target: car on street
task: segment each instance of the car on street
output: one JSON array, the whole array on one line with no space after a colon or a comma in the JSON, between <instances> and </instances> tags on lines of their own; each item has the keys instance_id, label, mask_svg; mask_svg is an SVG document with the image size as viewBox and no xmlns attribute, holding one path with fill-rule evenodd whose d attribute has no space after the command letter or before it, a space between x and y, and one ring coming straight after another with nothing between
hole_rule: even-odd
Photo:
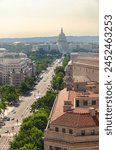
<instances>
[{"instance_id":1,"label":"car on street","mask_svg":"<svg viewBox=\"0 0 116 150\"><path fill-rule=\"evenodd\" d=\"M14 118L11 118L11 120L14 120Z\"/></svg>"},{"instance_id":2,"label":"car on street","mask_svg":"<svg viewBox=\"0 0 116 150\"><path fill-rule=\"evenodd\" d=\"M5 116L3 119L5 121L10 121L10 117Z\"/></svg>"},{"instance_id":3,"label":"car on street","mask_svg":"<svg viewBox=\"0 0 116 150\"><path fill-rule=\"evenodd\" d=\"M9 130L6 130L5 133L9 133Z\"/></svg>"},{"instance_id":4,"label":"car on street","mask_svg":"<svg viewBox=\"0 0 116 150\"><path fill-rule=\"evenodd\" d=\"M41 98L42 97L39 95L34 98L37 100Z\"/></svg>"},{"instance_id":5,"label":"car on street","mask_svg":"<svg viewBox=\"0 0 116 150\"><path fill-rule=\"evenodd\" d=\"M0 121L0 126L4 126L6 124L2 121Z\"/></svg>"},{"instance_id":6,"label":"car on street","mask_svg":"<svg viewBox=\"0 0 116 150\"><path fill-rule=\"evenodd\" d=\"M17 112L15 111L12 113L15 114Z\"/></svg>"}]
</instances>

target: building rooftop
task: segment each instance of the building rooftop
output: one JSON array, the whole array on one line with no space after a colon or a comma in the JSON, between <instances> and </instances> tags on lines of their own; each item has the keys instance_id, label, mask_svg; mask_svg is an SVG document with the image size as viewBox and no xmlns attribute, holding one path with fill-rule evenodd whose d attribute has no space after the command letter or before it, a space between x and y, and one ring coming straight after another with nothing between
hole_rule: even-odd
<instances>
[{"instance_id":1,"label":"building rooftop","mask_svg":"<svg viewBox=\"0 0 116 150\"><path fill-rule=\"evenodd\" d=\"M94 67L98 68L99 66L99 64L97 62L93 61L81 61L83 60L75 62L73 63L77 65L78 64L79 65L83 65L87 67Z\"/></svg>"},{"instance_id":2,"label":"building rooftop","mask_svg":"<svg viewBox=\"0 0 116 150\"><path fill-rule=\"evenodd\" d=\"M18 64L21 63L19 64L25 63L23 62L28 60L29 61L30 60L25 53L21 53L9 52L3 52L5 53L0 53L0 64L6 65L9 64L10 65L11 64L16 65L14 64Z\"/></svg>"},{"instance_id":3,"label":"building rooftop","mask_svg":"<svg viewBox=\"0 0 116 150\"><path fill-rule=\"evenodd\" d=\"M30 60L27 58L3 58L1 59L0 57L0 64L4 64L5 65L10 64L8 65L12 64L14 65L17 64L21 64L25 63L26 60Z\"/></svg>"},{"instance_id":4,"label":"building rooftop","mask_svg":"<svg viewBox=\"0 0 116 150\"><path fill-rule=\"evenodd\" d=\"M99 126L99 114L100 113L96 112L95 116L93 116L89 113L84 113L80 114L82 113L67 112L52 122L52 125L60 125L70 127L92 127Z\"/></svg>"},{"instance_id":5,"label":"building rooftop","mask_svg":"<svg viewBox=\"0 0 116 150\"><path fill-rule=\"evenodd\" d=\"M21 53L9 52L5 51L7 52L1 52L0 54L0 58L27 58L27 55L25 53Z\"/></svg>"},{"instance_id":6,"label":"building rooftop","mask_svg":"<svg viewBox=\"0 0 116 150\"><path fill-rule=\"evenodd\" d=\"M58 95L57 99L54 110L52 114L51 121L52 121L59 117L64 113L63 110L64 101L68 99L68 90L67 92L66 88L62 90L61 90Z\"/></svg>"},{"instance_id":7,"label":"building rooftop","mask_svg":"<svg viewBox=\"0 0 116 150\"><path fill-rule=\"evenodd\" d=\"M96 57L94 58L98 57L97 58L99 57L99 53L87 52L80 52L78 53L79 57Z\"/></svg>"},{"instance_id":8,"label":"building rooftop","mask_svg":"<svg viewBox=\"0 0 116 150\"><path fill-rule=\"evenodd\" d=\"M73 63L84 64L86 65L99 66L99 55L94 53L84 53L86 54L82 53L83 54L79 53L80 54L76 53L71 53L72 57L74 55L75 56L76 55L79 57L75 60L74 61Z\"/></svg>"},{"instance_id":9,"label":"building rooftop","mask_svg":"<svg viewBox=\"0 0 116 150\"><path fill-rule=\"evenodd\" d=\"M4 48L0 48L0 52L3 51L8 51Z\"/></svg>"},{"instance_id":10,"label":"building rooftop","mask_svg":"<svg viewBox=\"0 0 116 150\"><path fill-rule=\"evenodd\" d=\"M80 97L99 97L99 94L97 94L93 92L77 92L72 90L68 91L67 91L66 87L65 89L61 90L58 95L57 100L55 105L54 110L51 117L51 122L55 120L64 114L66 113L63 111L64 101L72 101L72 112L80 113L81 112L85 113L89 112L88 109L89 108L74 108L74 104L75 98Z\"/></svg>"}]
</instances>

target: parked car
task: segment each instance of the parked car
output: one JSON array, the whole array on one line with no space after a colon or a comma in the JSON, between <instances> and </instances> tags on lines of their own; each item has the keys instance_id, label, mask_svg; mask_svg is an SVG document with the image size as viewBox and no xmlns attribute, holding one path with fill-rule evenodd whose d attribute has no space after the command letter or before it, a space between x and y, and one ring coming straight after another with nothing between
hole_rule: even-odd
<instances>
[{"instance_id":1,"label":"parked car","mask_svg":"<svg viewBox=\"0 0 116 150\"><path fill-rule=\"evenodd\" d=\"M0 126L4 126L6 124L2 121L0 121Z\"/></svg>"},{"instance_id":2,"label":"parked car","mask_svg":"<svg viewBox=\"0 0 116 150\"><path fill-rule=\"evenodd\" d=\"M6 130L5 133L9 133L9 130Z\"/></svg>"},{"instance_id":3,"label":"parked car","mask_svg":"<svg viewBox=\"0 0 116 150\"><path fill-rule=\"evenodd\" d=\"M14 118L10 119L13 120L14 120Z\"/></svg>"},{"instance_id":4,"label":"parked car","mask_svg":"<svg viewBox=\"0 0 116 150\"><path fill-rule=\"evenodd\" d=\"M10 117L5 116L3 119L5 121L10 121Z\"/></svg>"}]
</instances>

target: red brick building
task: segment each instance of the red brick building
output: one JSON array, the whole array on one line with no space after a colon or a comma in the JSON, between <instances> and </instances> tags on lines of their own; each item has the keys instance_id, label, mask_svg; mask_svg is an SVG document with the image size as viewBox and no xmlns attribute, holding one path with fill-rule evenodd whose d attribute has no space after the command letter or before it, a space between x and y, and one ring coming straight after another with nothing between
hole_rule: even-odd
<instances>
[{"instance_id":1,"label":"red brick building","mask_svg":"<svg viewBox=\"0 0 116 150\"><path fill-rule=\"evenodd\" d=\"M98 100L99 95L93 91L89 92L89 91L84 92L80 91L75 91L71 90L69 91L68 92L66 88L59 92L58 96L55 101L54 105L52 109L48 124L44 133L44 149L47 150L98 150L99 140L99 112L98 108L99 102L99 98ZM79 105L76 104L79 102Z\"/></svg>"}]
</instances>

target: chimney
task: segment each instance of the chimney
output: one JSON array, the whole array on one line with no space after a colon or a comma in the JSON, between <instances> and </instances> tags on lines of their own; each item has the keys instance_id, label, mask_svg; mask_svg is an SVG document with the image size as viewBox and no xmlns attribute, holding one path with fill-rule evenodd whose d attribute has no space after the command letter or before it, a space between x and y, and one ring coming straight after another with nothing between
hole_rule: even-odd
<instances>
[{"instance_id":1,"label":"chimney","mask_svg":"<svg viewBox=\"0 0 116 150\"><path fill-rule=\"evenodd\" d=\"M92 117L96 115L95 112L95 108L91 107L89 109L90 114Z\"/></svg>"},{"instance_id":2,"label":"chimney","mask_svg":"<svg viewBox=\"0 0 116 150\"><path fill-rule=\"evenodd\" d=\"M64 101L63 111L65 112L70 111L71 111L72 103L71 102L73 101L68 100L66 101Z\"/></svg>"}]
</instances>

